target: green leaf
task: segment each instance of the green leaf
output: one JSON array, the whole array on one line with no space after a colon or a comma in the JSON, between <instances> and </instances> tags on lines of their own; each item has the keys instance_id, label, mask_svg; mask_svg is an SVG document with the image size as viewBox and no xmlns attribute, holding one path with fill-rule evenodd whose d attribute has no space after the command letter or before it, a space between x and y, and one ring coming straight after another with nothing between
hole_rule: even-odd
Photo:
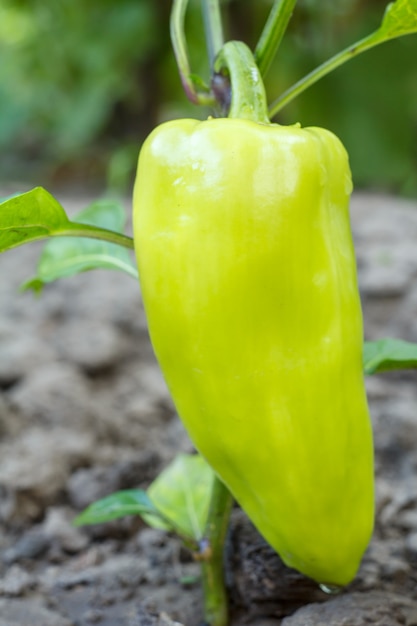
<instances>
[{"instance_id":1,"label":"green leaf","mask_svg":"<svg viewBox=\"0 0 417 626\"><path fill-rule=\"evenodd\" d=\"M198 540L202 538L207 519L214 476L212 469L200 455L177 455L174 460L155 480L150 486L147 492L139 489L119 491L92 504L88 508L75 518L73 523L78 526L102 523L123 517L127 515L139 515L152 527L175 532L184 538Z\"/></svg>"},{"instance_id":2,"label":"green leaf","mask_svg":"<svg viewBox=\"0 0 417 626\"><path fill-rule=\"evenodd\" d=\"M417 0L397 0L389 4L386 9L381 26L377 32L382 39L389 39L417 32Z\"/></svg>"},{"instance_id":3,"label":"green leaf","mask_svg":"<svg viewBox=\"0 0 417 626\"><path fill-rule=\"evenodd\" d=\"M111 269L125 272L134 278L138 278L137 269L127 249L116 244L101 240L75 237L61 237L47 242L44 247L38 263L36 276L24 283L21 289L32 289L36 292L40 292L44 285L61 278L97 268ZM126 214L123 206L118 202L110 200L101 200L93 203L88 207L76 215L77 223L95 226L118 232L124 232Z\"/></svg>"},{"instance_id":4,"label":"green leaf","mask_svg":"<svg viewBox=\"0 0 417 626\"><path fill-rule=\"evenodd\" d=\"M73 222L69 220L64 210L57 200L43 188L38 187L30 191L10 198L0 203L0 253L7 250L32 241L54 236L72 236L93 238L110 242L129 248L133 248L133 239L122 234L93 225Z\"/></svg>"},{"instance_id":5,"label":"green leaf","mask_svg":"<svg viewBox=\"0 0 417 626\"><path fill-rule=\"evenodd\" d=\"M0 251L4 251L27 242L47 237L65 230L69 223L68 219L64 210L51 194L40 186L30 191L7 199L0 204Z\"/></svg>"},{"instance_id":6,"label":"green leaf","mask_svg":"<svg viewBox=\"0 0 417 626\"><path fill-rule=\"evenodd\" d=\"M368 375L380 372L402 369L417 368L417 344L397 339L386 338L378 341L364 343L363 361L365 374Z\"/></svg>"},{"instance_id":7,"label":"green leaf","mask_svg":"<svg viewBox=\"0 0 417 626\"><path fill-rule=\"evenodd\" d=\"M144 490L137 489L118 491L117 492L95 502L77 516L73 522L77 526L99 524L120 518L129 515L138 515L151 514L155 516L159 515L158 511Z\"/></svg>"},{"instance_id":8,"label":"green leaf","mask_svg":"<svg viewBox=\"0 0 417 626\"><path fill-rule=\"evenodd\" d=\"M176 529L179 534L198 541L202 538L207 519L214 476L213 470L200 455L190 455L180 454L174 460L156 479L149 487L148 494L155 506ZM143 517L146 522L155 527L171 529L159 519L154 519L147 515Z\"/></svg>"}]
</instances>

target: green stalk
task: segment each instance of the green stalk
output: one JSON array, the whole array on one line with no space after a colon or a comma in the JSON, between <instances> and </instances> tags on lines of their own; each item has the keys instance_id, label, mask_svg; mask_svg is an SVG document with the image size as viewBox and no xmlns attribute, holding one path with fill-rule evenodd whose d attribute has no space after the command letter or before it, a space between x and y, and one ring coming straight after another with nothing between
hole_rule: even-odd
<instances>
[{"instance_id":1,"label":"green stalk","mask_svg":"<svg viewBox=\"0 0 417 626\"><path fill-rule=\"evenodd\" d=\"M297 0L275 0L268 19L262 32L254 53L255 60L258 66L262 76L265 76L277 52L287 27Z\"/></svg>"},{"instance_id":2,"label":"green stalk","mask_svg":"<svg viewBox=\"0 0 417 626\"><path fill-rule=\"evenodd\" d=\"M204 600L204 615L205 623L209 626L228 626L228 601L224 577L224 546L233 500L228 488L215 476L212 492L209 513L202 545L202 561L201 565Z\"/></svg>"},{"instance_id":3,"label":"green stalk","mask_svg":"<svg viewBox=\"0 0 417 626\"><path fill-rule=\"evenodd\" d=\"M315 83L335 69L356 56L387 40L375 37L376 32L372 34L364 38L335 55L309 73L287 90L270 105L269 114L271 118L273 117L290 102Z\"/></svg>"},{"instance_id":4,"label":"green stalk","mask_svg":"<svg viewBox=\"0 0 417 626\"><path fill-rule=\"evenodd\" d=\"M191 72L188 57L188 53L185 39L184 28L185 13L188 5L188 0L174 0L171 13L170 22L170 31L172 44L181 80L185 93L190 101L197 103L197 95L194 86L190 77Z\"/></svg>"},{"instance_id":5,"label":"green stalk","mask_svg":"<svg viewBox=\"0 0 417 626\"><path fill-rule=\"evenodd\" d=\"M173 0L173 2L170 19L170 31L172 44L182 84L185 92L188 99L195 104L208 105L214 104L214 97L208 91L198 91L192 77L184 29L185 15L189 0Z\"/></svg>"},{"instance_id":6,"label":"green stalk","mask_svg":"<svg viewBox=\"0 0 417 626\"><path fill-rule=\"evenodd\" d=\"M220 9L219 0L202 0L203 6L203 14L206 36L207 47L210 65L212 67L215 59L224 44L223 30Z\"/></svg>"},{"instance_id":7,"label":"green stalk","mask_svg":"<svg viewBox=\"0 0 417 626\"><path fill-rule=\"evenodd\" d=\"M228 117L246 119L261 123L269 124L266 95L262 79L252 53L245 43L237 41L229 41L224 45L215 61L214 70L217 74L229 80L230 84L217 94L223 106L228 109Z\"/></svg>"},{"instance_id":8,"label":"green stalk","mask_svg":"<svg viewBox=\"0 0 417 626\"><path fill-rule=\"evenodd\" d=\"M119 245L130 249L134 249L134 240L130 237L117 232L94 226L85 224L79 224L75 222L69 222L62 230L54 232L52 236L65 236L89 238L98 239Z\"/></svg>"}]
</instances>

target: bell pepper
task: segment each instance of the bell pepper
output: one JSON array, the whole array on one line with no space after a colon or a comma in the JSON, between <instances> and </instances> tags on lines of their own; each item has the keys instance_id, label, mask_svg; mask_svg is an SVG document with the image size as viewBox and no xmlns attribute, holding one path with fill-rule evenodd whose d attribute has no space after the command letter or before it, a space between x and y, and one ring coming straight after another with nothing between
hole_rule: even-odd
<instances>
[{"instance_id":1,"label":"bell pepper","mask_svg":"<svg viewBox=\"0 0 417 626\"><path fill-rule=\"evenodd\" d=\"M141 148L134 194L134 238L143 298L153 347L178 411L194 443L284 562L323 584L345 585L354 578L373 527L373 457L372 436L362 371L362 318L348 208L352 186L347 154L338 138L326 129L282 126L252 119L250 109L240 108L237 115L203 121L184 119L165 123L154 130Z\"/></svg>"}]
</instances>

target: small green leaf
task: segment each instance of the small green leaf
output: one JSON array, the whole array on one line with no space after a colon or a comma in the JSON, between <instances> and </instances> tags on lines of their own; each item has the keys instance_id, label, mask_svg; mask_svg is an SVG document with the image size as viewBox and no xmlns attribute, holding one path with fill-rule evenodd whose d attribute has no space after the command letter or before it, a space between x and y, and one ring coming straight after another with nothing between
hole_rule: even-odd
<instances>
[{"instance_id":1,"label":"small green leaf","mask_svg":"<svg viewBox=\"0 0 417 626\"><path fill-rule=\"evenodd\" d=\"M174 460L156 479L149 487L148 494L157 509L162 513L165 518L171 522L179 534L198 541L202 538L207 519L214 476L213 470L201 456L180 454ZM146 522L155 527L169 529L166 524L157 519L153 520L149 515L143 516Z\"/></svg>"},{"instance_id":2,"label":"small green leaf","mask_svg":"<svg viewBox=\"0 0 417 626\"><path fill-rule=\"evenodd\" d=\"M38 187L28 192L11 197L0 203L0 252L34 241L54 236L66 236L99 239L129 248L133 248L133 239L117 232L93 225L73 222L69 220L64 210L57 200L43 188Z\"/></svg>"},{"instance_id":3,"label":"small green leaf","mask_svg":"<svg viewBox=\"0 0 417 626\"><path fill-rule=\"evenodd\" d=\"M387 338L377 341L364 343L363 361L365 374L368 375L380 372L402 369L417 368L417 344L412 343L396 339Z\"/></svg>"},{"instance_id":4,"label":"small green leaf","mask_svg":"<svg viewBox=\"0 0 417 626\"><path fill-rule=\"evenodd\" d=\"M202 538L207 519L214 477L213 471L203 458L198 455L183 455L177 456L174 460L155 480L150 486L147 492L139 489L119 491L92 504L88 508L75 518L73 523L78 526L96 524L113 520L128 515L139 515L152 527L175 532L184 538L198 540Z\"/></svg>"},{"instance_id":5,"label":"small green leaf","mask_svg":"<svg viewBox=\"0 0 417 626\"><path fill-rule=\"evenodd\" d=\"M31 191L8 198L0 204L0 252L17 246L27 242L50 236L65 229L69 222L64 210L51 194L41 187L37 187Z\"/></svg>"},{"instance_id":6,"label":"small green leaf","mask_svg":"<svg viewBox=\"0 0 417 626\"><path fill-rule=\"evenodd\" d=\"M45 284L67 276L98 268L111 269L125 272L134 278L138 278L137 269L127 249L116 244L101 240L76 237L61 237L57 239L52 239L45 244L38 263L36 276L24 283L21 289L33 289L36 293L40 292ZM125 224L125 211L122 205L116 201L102 200L93 203L76 215L77 223L100 227L115 232L123 232Z\"/></svg>"},{"instance_id":7,"label":"small green leaf","mask_svg":"<svg viewBox=\"0 0 417 626\"><path fill-rule=\"evenodd\" d=\"M417 0L397 0L389 4L386 9L381 26L377 32L381 38L389 39L417 32Z\"/></svg>"},{"instance_id":8,"label":"small green leaf","mask_svg":"<svg viewBox=\"0 0 417 626\"><path fill-rule=\"evenodd\" d=\"M117 492L95 502L77 516L73 522L77 526L98 524L121 518L128 515L138 515L151 514L157 517L159 513L145 491L138 489L131 489Z\"/></svg>"}]
</instances>

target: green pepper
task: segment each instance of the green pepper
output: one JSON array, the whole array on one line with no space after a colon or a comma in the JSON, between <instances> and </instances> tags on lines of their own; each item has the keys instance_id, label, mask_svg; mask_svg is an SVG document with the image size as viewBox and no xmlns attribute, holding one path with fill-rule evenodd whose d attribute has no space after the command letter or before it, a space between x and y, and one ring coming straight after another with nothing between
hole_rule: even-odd
<instances>
[{"instance_id":1,"label":"green pepper","mask_svg":"<svg viewBox=\"0 0 417 626\"><path fill-rule=\"evenodd\" d=\"M200 121L188 119L167 122L154 130L141 149L134 195L134 237L142 292L152 344L178 411L194 443L284 562L323 584L345 585L354 578L373 527L373 459L372 436L362 373L362 319L348 209L352 185L347 154L339 140L328 130L262 123L248 119L230 117Z\"/></svg>"}]
</instances>

